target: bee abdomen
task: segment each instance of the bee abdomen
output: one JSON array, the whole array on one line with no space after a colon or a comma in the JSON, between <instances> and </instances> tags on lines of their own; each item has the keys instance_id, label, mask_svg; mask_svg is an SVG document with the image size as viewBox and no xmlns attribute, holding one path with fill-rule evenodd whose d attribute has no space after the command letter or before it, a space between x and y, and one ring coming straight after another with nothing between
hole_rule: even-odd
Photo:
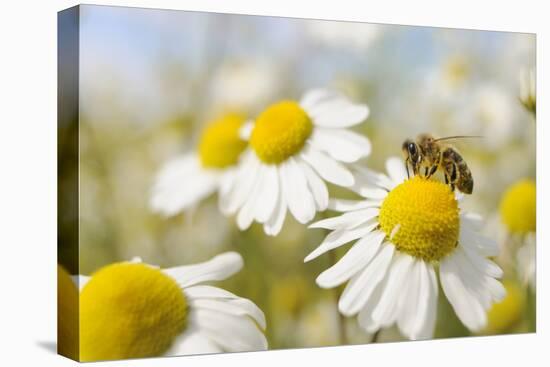
<instances>
[{"instance_id":1,"label":"bee abdomen","mask_svg":"<svg viewBox=\"0 0 550 367\"><path fill-rule=\"evenodd\" d=\"M457 188L462 192L470 195L473 191L473 178L470 170L465 161L462 157L457 151L452 148L446 148L443 153L443 161L452 162L457 166L458 176L455 182Z\"/></svg>"}]
</instances>

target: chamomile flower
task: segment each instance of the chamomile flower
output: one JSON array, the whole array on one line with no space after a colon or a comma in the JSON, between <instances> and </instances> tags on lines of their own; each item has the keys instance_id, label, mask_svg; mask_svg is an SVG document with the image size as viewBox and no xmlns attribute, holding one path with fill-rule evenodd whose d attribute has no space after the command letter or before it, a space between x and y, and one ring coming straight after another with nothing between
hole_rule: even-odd
<instances>
[{"instance_id":1,"label":"chamomile flower","mask_svg":"<svg viewBox=\"0 0 550 367\"><path fill-rule=\"evenodd\" d=\"M243 126L242 136L249 139L249 148L244 153L232 189L221 201L221 210L227 214L237 214L237 225L243 230L249 227L253 221L263 223L265 234L276 235L280 232L288 209L298 222L307 223L313 218L316 212L326 210L328 203L328 193L325 181L348 188L354 184L354 176L343 163L355 162L371 153L369 139L347 129L360 123L368 117L369 110L366 105L354 104L338 93L325 90L311 90L299 102L287 100L272 104L260 114L254 123Z\"/></svg>"},{"instance_id":2,"label":"chamomile flower","mask_svg":"<svg viewBox=\"0 0 550 367\"><path fill-rule=\"evenodd\" d=\"M455 196L448 186L436 180L430 180L417 176L407 179L403 160L392 158L387 161L388 176L357 167L356 183L352 189L367 199L360 201L336 200L331 203L331 208L345 214L313 223L311 227L333 230L319 246L305 258L306 262L349 242L357 240L347 253L333 266L319 275L316 281L322 288L333 288L343 283L348 282L339 300L339 309L342 314L349 316L357 315L360 326L369 333L396 324L403 335L410 339L424 339L432 337L435 323L438 292L437 272L444 293L461 321L472 331L478 331L484 328L487 322L487 311L493 302L503 299L506 291L497 279L502 275L501 269L487 258L497 254L499 248L495 242L478 234L481 222L481 217L461 212Z\"/></svg>"},{"instance_id":3,"label":"chamomile flower","mask_svg":"<svg viewBox=\"0 0 550 367\"><path fill-rule=\"evenodd\" d=\"M523 281L535 288L536 262L536 186L535 181L528 179L524 179L517 182L508 188L501 199L500 208L500 216L506 232L516 241L513 242L519 242L520 246L517 250L517 260L518 270Z\"/></svg>"},{"instance_id":4,"label":"chamomile flower","mask_svg":"<svg viewBox=\"0 0 550 367\"><path fill-rule=\"evenodd\" d=\"M209 124L202 133L196 151L176 158L166 163L157 176L151 195L150 205L153 210L167 216L171 216L190 208L202 200L216 192L225 195L231 187L236 171L236 165L241 154L246 149L246 142L241 139L238 132L245 120L244 116L234 113L229 113Z\"/></svg>"},{"instance_id":5,"label":"chamomile flower","mask_svg":"<svg viewBox=\"0 0 550 367\"><path fill-rule=\"evenodd\" d=\"M219 288L202 284L206 282L224 280L241 269L243 262L239 254L231 252L218 255L205 263L162 269L136 261L111 264L100 269L89 278L80 276L80 360L88 361L148 357L164 355L179 355L260 350L267 350L267 342L263 332L265 328L265 318L263 312L252 302Z\"/></svg>"},{"instance_id":6,"label":"chamomile flower","mask_svg":"<svg viewBox=\"0 0 550 367\"><path fill-rule=\"evenodd\" d=\"M509 280L504 280L503 284L506 290L506 297L501 301L492 305L488 312L488 323L486 329L483 331L487 334L496 334L509 333L521 323L526 306L526 301L524 292L520 285L513 281Z\"/></svg>"}]
</instances>

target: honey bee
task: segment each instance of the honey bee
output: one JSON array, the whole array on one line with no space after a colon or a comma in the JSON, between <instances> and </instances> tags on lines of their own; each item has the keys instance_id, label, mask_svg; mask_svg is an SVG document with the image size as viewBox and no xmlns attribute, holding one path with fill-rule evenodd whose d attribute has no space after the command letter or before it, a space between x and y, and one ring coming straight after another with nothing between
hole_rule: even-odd
<instances>
[{"instance_id":1,"label":"honey bee","mask_svg":"<svg viewBox=\"0 0 550 367\"><path fill-rule=\"evenodd\" d=\"M429 179L439 168L443 172L446 184L450 185L452 191L456 189L466 194L472 194L474 182L471 172L463 158L453 146L440 142L447 140L465 138L479 138L479 136L453 136L435 139L431 134L422 134L417 137L415 141L408 139L402 144L402 150L405 157L405 165L409 176L409 164L411 167L414 175L420 174Z\"/></svg>"}]
</instances>

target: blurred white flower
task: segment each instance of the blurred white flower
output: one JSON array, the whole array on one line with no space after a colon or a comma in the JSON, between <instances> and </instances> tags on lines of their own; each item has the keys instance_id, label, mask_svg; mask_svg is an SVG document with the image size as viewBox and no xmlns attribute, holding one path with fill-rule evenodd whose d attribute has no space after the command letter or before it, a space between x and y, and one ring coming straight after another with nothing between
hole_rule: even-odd
<instances>
[{"instance_id":1,"label":"blurred white flower","mask_svg":"<svg viewBox=\"0 0 550 367\"><path fill-rule=\"evenodd\" d=\"M486 83L467 92L472 94L466 97L462 100L465 104L459 110L456 118L464 132L468 134L484 136L484 143L491 148L498 148L516 138L520 125L516 124L515 115L517 110L513 107L518 105L516 100L502 87L491 83Z\"/></svg>"},{"instance_id":2,"label":"blurred white flower","mask_svg":"<svg viewBox=\"0 0 550 367\"><path fill-rule=\"evenodd\" d=\"M536 114L536 78L535 71L532 69L529 70L523 69L520 70L519 83L519 96L520 100L526 109L534 115Z\"/></svg>"},{"instance_id":3,"label":"blurred white flower","mask_svg":"<svg viewBox=\"0 0 550 367\"><path fill-rule=\"evenodd\" d=\"M426 339L432 337L436 319L438 290L436 272L438 268L442 288L460 320L472 331L482 330L487 322L487 311L493 302L501 300L506 294L501 283L495 279L502 276L502 270L487 257L497 256L498 247L495 242L478 234L482 220L479 216L462 212L454 195L447 185L435 180L427 180L418 176L408 179L403 161L397 158L392 158L387 161L388 176L357 167L356 183L352 189L367 199L361 201L345 200L332 200L330 208L345 214L314 223L309 227L333 230L320 245L305 258L306 262L351 241L358 240L336 264L318 276L317 284L324 288L332 288L349 281L339 301L339 311L346 316L358 315L358 323L369 333L396 323L402 334L410 339Z\"/></svg>"},{"instance_id":4,"label":"blurred white flower","mask_svg":"<svg viewBox=\"0 0 550 367\"><path fill-rule=\"evenodd\" d=\"M152 191L150 203L152 210L167 216L171 216L188 209L215 192L219 192L220 196L226 195L231 189L235 176L238 159L246 147L246 142L239 137L239 130L245 119L242 115L230 113L208 125L202 134L196 151L185 154L166 163L157 176Z\"/></svg>"},{"instance_id":5,"label":"blurred white flower","mask_svg":"<svg viewBox=\"0 0 550 367\"><path fill-rule=\"evenodd\" d=\"M325 210L328 204L328 192L325 181L338 185L348 187L354 184L353 174L340 162L349 163L354 162L368 155L371 149L369 140L365 137L346 129L360 123L368 117L369 110L366 105L354 104L338 93L325 90L312 90L305 95L299 103L294 101L284 101L273 104L261 113L254 123L245 125L242 130L242 137L250 140L250 148L244 153L233 186L229 193L221 198L221 210L228 215L237 213L237 224L241 230L247 229L254 221L264 224L264 232L269 235L276 235L280 232L288 209L300 223L307 223L313 218L316 212Z\"/></svg>"},{"instance_id":6,"label":"blurred white flower","mask_svg":"<svg viewBox=\"0 0 550 367\"><path fill-rule=\"evenodd\" d=\"M211 84L211 97L214 104L225 108L243 110L249 111L268 102L273 95L278 85L278 72L275 66L262 63L229 62L224 64L217 70L213 76Z\"/></svg>"},{"instance_id":7,"label":"blurred white flower","mask_svg":"<svg viewBox=\"0 0 550 367\"><path fill-rule=\"evenodd\" d=\"M381 34L381 26L374 24L355 22L327 21L322 20L311 20L306 23L306 31L313 40L335 47L351 47L360 50L364 50L372 44Z\"/></svg>"},{"instance_id":8,"label":"blurred white flower","mask_svg":"<svg viewBox=\"0 0 550 367\"><path fill-rule=\"evenodd\" d=\"M266 326L264 313L251 301L237 296L220 288L201 284L207 282L224 280L242 269L243 261L239 253L229 252L217 256L203 263L164 269L142 263L140 259L108 265L100 269L90 277L79 276L81 339L80 355L83 361L148 357L162 355L177 355L266 350L267 342L263 332Z\"/></svg>"}]
</instances>

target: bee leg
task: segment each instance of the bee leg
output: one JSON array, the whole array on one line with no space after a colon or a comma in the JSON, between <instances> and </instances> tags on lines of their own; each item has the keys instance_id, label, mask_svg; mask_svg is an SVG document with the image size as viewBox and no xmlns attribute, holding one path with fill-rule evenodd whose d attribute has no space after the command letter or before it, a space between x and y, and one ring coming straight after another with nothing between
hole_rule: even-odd
<instances>
[{"instance_id":1,"label":"bee leg","mask_svg":"<svg viewBox=\"0 0 550 367\"><path fill-rule=\"evenodd\" d=\"M445 184L447 185L449 184L449 180L448 175L446 172L444 175L445 180Z\"/></svg>"},{"instance_id":2,"label":"bee leg","mask_svg":"<svg viewBox=\"0 0 550 367\"><path fill-rule=\"evenodd\" d=\"M455 190L455 184L453 183L451 183L451 191L454 192Z\"/></svg>"},{"instance_id":3,"label":"bee leg","mask_svg":"<svg viewBox=\"0 0 550 367\"><path fill-rule=\"evenodd\" d=\"M432 166L427 176L427 178L429 178L437 171L438 165L433 165L435 166Z\"/></svg>"},{"instance_id":4,"label":"bee leg","mask_svg":"<svg viewBox=\"0 0 550 367\"><path fill-rule=\"evenodd\" d=\"M411 178L410 177L409 168L409 163L408 165L409 159L408 157L405 161L405 166L407 174L407 179Z\"/></svg>"},{"instance_id":5,"label":"bee leg","mask_svg":"<svg viewBox=\"0 0 550 367\"><path fill-rule=\"evenodd\" d=\"M428 177L429 169L428 167L425 167L425 172L424 177Z\"/></svg>"}]
</instances>

